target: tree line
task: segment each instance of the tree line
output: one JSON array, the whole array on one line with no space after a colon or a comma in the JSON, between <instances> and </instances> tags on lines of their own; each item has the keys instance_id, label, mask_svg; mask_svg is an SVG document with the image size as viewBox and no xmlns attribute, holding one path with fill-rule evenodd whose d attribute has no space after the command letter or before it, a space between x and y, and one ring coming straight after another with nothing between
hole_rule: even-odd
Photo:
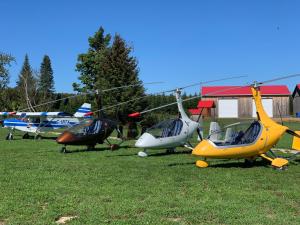
<instances>
[{"instance_id":1,"label":"tree line","mask_svg":"<svg viewBox=\"0 0 300 225\"><path fill-rule=\"evenodd\" d=\"M15 87L9 87L9 69L15 61L14 57L8 54L0 53L0 97L1 111L14 111L24 109L28 111L51 111L58 110L62 111L73 112L84 102L91 102L93 106L93 110L97 110L123 102L141 97L146 96L145 89L143 83L139 78L138 60L133 55L133 47L127 44L125 40L118 34L112 35L105 32L101 26L94 35L88 38L89 47L86 52L78 55L76 67L76 71L79 72L78 83L72 83L73 90L80 94L76 97L63 100L59 99L73 96L69 93L59 93L55 91L54 73L52 67L50 58L47 54L43 58L39 69L35 70L31 67L27 53ZM112 108L105 111L106 116L113 117L118 120L125 123L128 119L127 115L130 113L156 107L161 105L170 103L175 101L175 95L150 95L145 98ZM175 115L178 113L177 106L175 105L156 111L144 117L151 121L158 121L164 114ZM100 91L114 87L130 85L135 84L133 87L120 89L110 92L102 92ZM194 108L197 104L197 100L184 102L185 107L190 108ZM34 107L44 102L58 100L52 104L45 105L38 107ZM184 93L183 98L191 97ZM84 93L92 93L87 95L79 95ZM103 116L103 113L99 113L98 116Z\"/></svg>"}]
</instances>

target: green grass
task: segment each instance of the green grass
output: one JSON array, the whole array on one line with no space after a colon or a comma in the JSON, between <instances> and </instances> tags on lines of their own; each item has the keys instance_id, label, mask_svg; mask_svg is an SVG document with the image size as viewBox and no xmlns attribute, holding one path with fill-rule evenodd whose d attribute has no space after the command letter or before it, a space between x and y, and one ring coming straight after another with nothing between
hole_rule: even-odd
<instances>
[{"instance_id":1,"label":"green grass","mask_svg":"<svg viewBox=\"0 0 300 225\"><path fill-rule=\"evenodd\" d=\"M139 150L131 147L134 141L123 143L127 147L114 152L105 150L106 146L98 145L97 151L85 152L83 147L68 147L73 153L65 154L59 153L59 146L52 140L23 140L17 136L15 141L3 141L7 130L1 129L0 134L0 224L55 224L56 219L62 216L78 216L67 224L300 224L300 169L299 160L291 164L286 172L273 170L269 164L259 161L252 168L245 168L242 160L232 160L228 161L212 160L209 167L205 169L198 169L194 164L196 158L179 148L177 154L167 155L162 151L150 150L151 156L147 158L139 158L135 155ZM291 141L285 136L278 145L285 148ZM299 124L291 124L295 130L300 128Z\"/></svg>"}]
</instances>

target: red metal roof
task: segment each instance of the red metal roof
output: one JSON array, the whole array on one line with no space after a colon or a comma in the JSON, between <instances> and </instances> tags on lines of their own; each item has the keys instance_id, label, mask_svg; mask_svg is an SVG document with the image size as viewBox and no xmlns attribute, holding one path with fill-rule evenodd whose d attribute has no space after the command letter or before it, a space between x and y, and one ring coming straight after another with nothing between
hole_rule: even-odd
<instances>
[{"instance_id":1,"label":"red metal roof","mask_svg":"<svg viewBox=\"0 0 300 225\"><path fill-rule=\"evenodd\" d=\"M204 96L247 96L252 95L250 87L240 86L203 86L201 92L203 97ZM260 88L262 96L263 95L289 95L291 94L286 85L272 85L268 86L261 86Z\"/></svg>"},{"instance_id":2,"label":"red metal roof","mask_svg":"<svg viewBox=\"0 0 300 225\"><path fill-rule=\"evenodd\" d=\"M197 108L211 108L215 107L214 102L213 100L200 100L198 103Z\"/></svg>"},{"instance_id":3,"label":"red metal roof","mask_svg":"<svg viewBox=\"0 0 300 225\"><path fill-rule=\"evenodd\" d=\"M193 115L199 115L201 111L201 109L188 109L189 112Z\"/></svg>"}]
</instances>

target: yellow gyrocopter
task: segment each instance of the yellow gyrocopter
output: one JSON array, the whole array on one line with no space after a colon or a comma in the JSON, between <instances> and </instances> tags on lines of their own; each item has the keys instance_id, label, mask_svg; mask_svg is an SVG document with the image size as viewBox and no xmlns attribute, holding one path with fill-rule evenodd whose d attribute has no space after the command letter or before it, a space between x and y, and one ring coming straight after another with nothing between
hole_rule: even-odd
<instances>
[{"instance_id":1,"label":"yellow gyrocopter","mask_svg":"<svg viewBox=\"0 0 300 225\"><path fill-rule=\"evenodd\" d=\"M224 159L245 159L246 162L253 162L256 158L261 157L271 162L271 164L274 168L281 169L285 169L287 166L289 161L284 158L276 157L274 153L273 156L268 156L267 152L271 151L271 148L275 146L282 136L286 133L293 135L293 144L292 148L300 152L300 131L293 131L286 126L278 124L269 117L265 111L262 104L261 95L259 86L265 82L257 83L259 82L254 82L254 84L250 86L256 107L257 119L251 123L237 123L225 127L202 141L193 149L192 153L193 155L203 157L204 160L196 160L196 166L203 168L208 167L207 158ZM279 80L294 76L300 76L299 74L296 75L288 76L272 80Z\"/></svg>"}]
</instances>

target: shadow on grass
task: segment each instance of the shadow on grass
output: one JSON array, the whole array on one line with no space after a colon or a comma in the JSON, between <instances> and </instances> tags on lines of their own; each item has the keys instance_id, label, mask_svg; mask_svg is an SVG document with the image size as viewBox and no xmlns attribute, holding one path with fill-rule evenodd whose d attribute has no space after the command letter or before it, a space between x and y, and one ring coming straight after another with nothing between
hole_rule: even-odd
<instances>
[{"instance_id":1,"label":"shadow on grass","mask_svg":"<svg viewBox=\"0 0 300 225\"><path fill-rule=\"evenodd\" d=\"M174 152L162 152L151 154L150 154L145 158L152 157L159 157L173 155L190 154L191 154L191 151L176 151ZM122 154L110 156L105 156L108 157L120 157L133 156L137 156L137 153L132 153L134 154ZM129 147L132 148L136 148L134 147Z\"/></svg>"},{"instance_id":2,"label":"shadow on grass","mask_svg":"<svg viewBox=\"0 0 300 225\"><path fill-rule=\"evenodd\" d=\"M248 164L244 162L240 162L236 161L232 162L232 161L223 162L219 163L221 161L216 162L216 164L209 165L209 167L218 168L246 168L263 167L268 167L270 166L270 162L263 160L259 161L256 161L253 163L252 164Z\"/></svg>"},{"instance_id":3,"label":"shadow on grass","mask_svg":"<svg viewBox=\"0 0 300 225\"><path fill-rule=\"evenodd\" d=\"M233 161L225 160L220 160L216 161L211 161L213 162L208 161L209 163L209 167L214 168L245 168L264 167L269 167L270 165L271 164L267 161L262 161L264 160L259 161L255 161L252 165L247 164L244 162ZM195 165L196 161L194 162L178 163L174 163L168 164L169 167L180 166L191 165L191 164Z\"/></svg>"},{"instance_id":4,"label":"shadow on grass","mask_svg":"<svg viewBox=\"0 0 300 225\"><path fill-rule=\"evenodd\" d=\"M115 150L110 150L112 149L108 146L106 147L99 147L92 149L86 149L88 148L83 149L67 150L66 152L67 154L72 153L88 152L100 152L108 150L113 152L121 150L123 148L131 148L131 146L121 146L119 149Z\"/></svg>"},{"instance_id":5,"label":"shadow on grass","mask_svg":"<svg viewBox=\"0 0 300 225\"><path fill-rule=\"evenodd\" d=\"M187 154L191 154L191 153L190 149L189 151L181 151L169 152L165 151L167 152L162 152L149 155L148 157L159 157L163 156L176 155Z\"/></svg>"}]
</instances>

